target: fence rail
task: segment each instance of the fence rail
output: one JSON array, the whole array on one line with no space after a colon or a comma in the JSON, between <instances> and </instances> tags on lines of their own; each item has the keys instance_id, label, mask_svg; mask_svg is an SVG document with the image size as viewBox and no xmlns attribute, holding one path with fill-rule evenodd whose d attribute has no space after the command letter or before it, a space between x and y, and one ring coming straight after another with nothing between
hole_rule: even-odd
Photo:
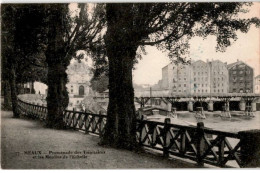
<instances>
[{"instance_id":1,"label":"fence rail","mask_svg":"<svg viewBox=\"0 0 260 173\"><path fill-rule=\"evenodd\" d=\"M260 140L260 132L242 132L234 133L226 132L204 128L204 123L198 123L197 127L193 126L185 126L170 123L170 119L166 118L164 123L160 122L145 120L143 115L142 120L137 120L137 128L136 137L137 141L140 145L162 153L165 157L169 157L171 155L192 160L198 163L202 167L204 163L220 167L228 167L230 160L233 167L234 166L234 162L240 167L260 166L259 155L260 148L258 144L252 148L248 147L250 138L246 138L251 134L256 142ZM65 110L63 120L67 127L87 133L92 133L98 135L104 134L104 132L106 121L106 115L102 115L76 111ZM44 106L28 103L19 99L18 102L18 107L21 113L26 116L42 120L45 120L47 116L47 108ZM247 153L251 153L250 157Z\"/></svg>"}]
</instances>

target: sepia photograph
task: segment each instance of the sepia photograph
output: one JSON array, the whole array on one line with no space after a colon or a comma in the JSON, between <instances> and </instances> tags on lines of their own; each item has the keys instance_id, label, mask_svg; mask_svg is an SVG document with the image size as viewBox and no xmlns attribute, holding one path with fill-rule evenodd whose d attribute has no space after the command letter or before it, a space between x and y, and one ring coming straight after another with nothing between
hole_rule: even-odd
<instances>
[{"instance_id":1,"label":"sepia photograph","mask_svg":"<svg viewBox=\"0 0 260 173\"><path fill-rule=\"evenodd\" d=\"M197 169L206 168L211 170L218 168L260 168L260 2L241 1L237 2L188 1L116 1L44 2L31 3L19 2L13 3L2 1L1 5L1 41L0 46L1 62L1 105L0 109L1 149L1 169L116 169Z\"/></svg>"}]
</instances>

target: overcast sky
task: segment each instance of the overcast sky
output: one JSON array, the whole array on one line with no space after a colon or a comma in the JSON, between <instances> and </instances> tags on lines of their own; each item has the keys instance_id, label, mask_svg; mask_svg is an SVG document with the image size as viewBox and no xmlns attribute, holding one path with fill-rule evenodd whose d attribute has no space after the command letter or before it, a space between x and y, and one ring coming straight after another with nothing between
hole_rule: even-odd
<instances>
[{"instance_id":1,"label":"overcast sky","mask_svg":"<svg viewBox=\"0 0 260 173\"><path fill-rule=\"evenodd\" d=\"M227 48L226 52L222 53L220 52L216 52L216 37L211 36L204 40L199 37L195 37L190 40L190 55L191 59L196 61L200 59L206 61L207 59L212 60L218 59L224 62L231 63L235 62L238 59L245 62L254 68L254 76L260 74L260 32L259 28L256 28L252 25L249 32L245 34L238 31L238 40L234 42L231 46ZM147 55L143 55L143 59L137 63L133 72L133 79L134 83L139 84L155 84L162 78L162 74L161 69L165 66L170 63L170 61L166 54L162 52L157 50L156 47L146 46ZM253 6L250 7L250 12L240 17L246 18L251 17L260 17L260 2L256 2ZM70 4L70 9L76 9L78 4L74 3L75 4ZM89 57L87 62L91 67L92 63Z\"/></svg>"},{"instance_id":2,"label":"overcast sky","mask_svg":"<svg viewBox=\"0 0 260 173\"><path fill-rule=\"evenodd\" d=\"M190 56L192 60L198 60L200 59L206 61L207 59L212 60L218 59L224 62L230 63L234 62L238 59L245 62L255 69L255 76L260 74L260 32L259 28L252 26L247 34L238 32L238 40L232 44L232 46L227 48L226 52L222 53L220 52L216 52L216 37L211 36L204 40L199 37L194 37L190 42ZM134 83L139 84L154 84L158 82L162 78L162 74L161 69L165 66L170 63L170 61L166 54L159 51L154 47L150 46L146 48L148 55L143 55L143 59L136 65L136 68L133 72L133 79ZM253 16L260 16L260 2L254 4L254 5L250 11L251 12L244 17Z\"/></svg>"}]
</instances>

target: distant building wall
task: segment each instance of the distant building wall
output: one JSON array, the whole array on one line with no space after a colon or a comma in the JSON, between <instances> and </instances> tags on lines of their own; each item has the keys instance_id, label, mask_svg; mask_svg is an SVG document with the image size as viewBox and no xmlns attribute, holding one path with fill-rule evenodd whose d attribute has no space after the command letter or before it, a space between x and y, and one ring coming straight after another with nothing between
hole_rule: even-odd
<instances>
[{"instance_id":1,"label":"distant building wall","mask_svg":"<svg viewBox=\"0 0 260 173\"><path fill-rule=\"evenodd\" d=\"M193 63L192 63L193 81L193 88L192 86L193 93L210 93L210 67L209 63L204 62L204 61L199 60Z\"/></svg>"},{"instance_id":2,"label":"distant building wall","mask_svg":"<svg viewBox=\"0 0 260 173\"><path fill-rule=\"evenodd\" d=\"M255 90L254 89L255 93L260 94L260 76L259 74L256 78L255 76L255 80L254 84Z\"/></svg>"},{"instance_id":3,"label":"distant building wall","mask_svg":"<svg viewBox=\"0 0 260 173\"><path fill-rule=\"evenodd\" d=\"M228 73L227 64L222 62L218 60L210 62L211 73L210 74L211 77L209 78L211 79L210 86L211 87L210 90L211 93L228 93L229 91L228 82L229 84L229 78Z\"/></svg>"},{"instance_id":4,"label":"distant building wall","mask_svg":"<svg viewBox=\"0 0 260 173\"><path fill-rule=\"evenodd\" d=\"M253 93L254 89L254 84L253 86L254 80L254 73L253 68L252 68L245 63L241 61L237 61L236 63L231 63L233 64L228 65L229 79L229 92L232 93Z\"/></svg>"}]
</instances>

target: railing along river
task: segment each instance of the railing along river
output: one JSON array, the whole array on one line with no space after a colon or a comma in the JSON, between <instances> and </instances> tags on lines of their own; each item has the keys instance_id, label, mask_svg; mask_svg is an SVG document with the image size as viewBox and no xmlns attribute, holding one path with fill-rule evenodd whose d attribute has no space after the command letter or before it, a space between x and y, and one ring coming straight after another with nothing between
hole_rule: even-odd
<instances>
[{"instance_id":1,"label":"railing along river","mask_svg":"<svg viewBox=\"0 0 260 173\"><path fill-rule=\"evenodd\" d=\"M259 166L259 153L260 149L259 145L260 137L260 131L246 131L235 133L225 132L204 128L204 123L198 123L197 126L185 126L170 123L170 119L166 118L164 123L160 122L146 120L142 118L142 119L137 120L137 130L136 137L138 143L143 147L154 149L152 150L160 152L166 157L172 156L171 155L192 160L198 163L199 166L203 166L204 163L220 167L229 167L227 162L231 161L232 163L236 162L239 167L254 167ZM92 133L98 135L104 134L104 132L106 121L106 115L93 114L85 112L65 110L63 119L67 127L87 133ZM26 116L42 120L45 120L47 116L47 107L30 103L18 99L18 107L21 113Z\"/></svg>"}]
</instances>

